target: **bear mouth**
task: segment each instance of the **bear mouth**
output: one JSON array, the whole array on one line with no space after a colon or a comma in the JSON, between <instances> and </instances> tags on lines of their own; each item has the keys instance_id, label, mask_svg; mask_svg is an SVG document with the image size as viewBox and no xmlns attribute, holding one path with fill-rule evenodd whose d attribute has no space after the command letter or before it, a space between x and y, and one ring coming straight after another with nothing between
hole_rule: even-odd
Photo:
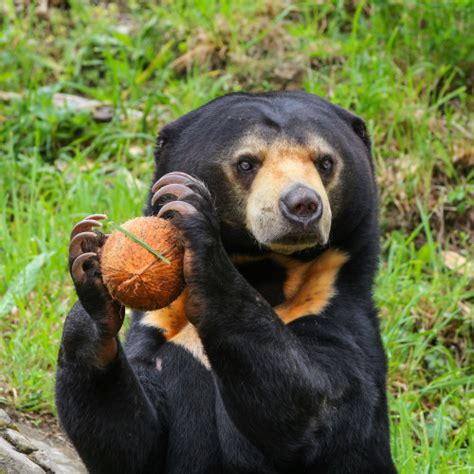
<instances>
[{"instance_id":1,"label":"bear mouth","mask_svg":"<svg viewBox=\"0 0 474 474\"><path fill-rule=\"evenodd\" d=\"M276 226L269 225L265 228L267 235L259 235L259 232L241 225L233 225L228 222L221 222L221 233L226 250L232 254L247 255L260 255L268 253L266 252L288 255L306 250L326 248L327 243L327 239L318 227L305 231L301 229L288 228L280 229Z\"/></svg>"},{"instance_id":2,"label":"bear mouth","mask_svg":"<svg viewBox=\"0 0 474 474\"><path fill-rule=\"evenodd\" d=\"M318 235L314 234L309 235L293 234L289 234L265 243L266 247L275 252L287 255L293 253L324 245Z\"/></svg>"},{"instance_id":3,"label":"bear mouth","mask_svg":"<svg viewBox=\"0 0 474 474\"><path fill-rule=\"evenodd\" d=\"M269 244L266 246L273 252L284 255L289 255L306 250L319 246L318 242L314 242L310 244L303 243L291 244L279 244L275 243Z\"/></svg>"}]
</instances>

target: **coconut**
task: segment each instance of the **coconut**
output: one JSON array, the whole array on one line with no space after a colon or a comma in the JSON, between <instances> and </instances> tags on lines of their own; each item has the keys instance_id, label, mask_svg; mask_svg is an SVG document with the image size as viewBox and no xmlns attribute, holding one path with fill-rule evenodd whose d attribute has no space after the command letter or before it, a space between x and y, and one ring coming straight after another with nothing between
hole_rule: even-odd
<instances>
[{"instance_id":1,"label":"coconut","mask_svg":"<svg viewBox=\"0 0 474 474\"><path fill-rule=\"evenodd\" d=\"M156 217L139 217L126 222L121 227L141 240L168 261L168 263L119 230L115 230L110 234L101 251L101 268L103 280L112 297L128 307L141 310L156 310L167 306L179 296L184 287L183 268L183 249L177 237L177 230L169 221Z\"/></svg>"}]
</instances>

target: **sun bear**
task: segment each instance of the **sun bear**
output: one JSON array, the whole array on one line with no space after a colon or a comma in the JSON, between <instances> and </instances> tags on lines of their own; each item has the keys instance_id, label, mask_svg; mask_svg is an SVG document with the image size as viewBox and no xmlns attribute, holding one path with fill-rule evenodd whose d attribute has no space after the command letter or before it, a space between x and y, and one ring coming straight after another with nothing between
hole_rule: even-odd
<instances>
[{"instance_id":1,"label":"sun bear","mask_svg":"<svg viewBox=\"0 0 474 474\"><path fill-rule=\"evenodd\" d=\"M145 213L170 219L183 236L185 289L171 305L155 312L134 312L124 343L118 339L125 309L107 293L101 278L98 252L108 236L93 231L104 215L90 215L72 230L69 261L78 299L66 319L58 361L56 397L59 420L91 473L394 473L390 448L386 393L386 363L372 291L379 257L378 204L370 142L363 119L310 93L294 91L252 94L235 93L214 100L164 127L157 141L155 171Z\"/></svg>"}]
</instances>

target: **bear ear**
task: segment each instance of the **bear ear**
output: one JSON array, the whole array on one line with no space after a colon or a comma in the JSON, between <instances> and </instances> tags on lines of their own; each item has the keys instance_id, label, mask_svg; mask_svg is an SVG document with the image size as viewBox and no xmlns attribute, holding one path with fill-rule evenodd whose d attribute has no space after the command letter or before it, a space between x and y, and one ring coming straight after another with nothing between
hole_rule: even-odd
<instances>
[{"instance_id":1,"label":"bear ear","mask_svg":"<svg viewBox=\"0 0 474 474\"><path fill-rule=\"evenodd\" d=\"M163 127L159 132L158 136L156 140L154 156L155 156L155 162L158 164L163 155L167 146L175 141L180 134L181 128L177 126L177 121L168 124Z\"/></svg>"},{"instance_id":2,"label":"bear ear","mask_svg":"<svg viewBox=\"0 0 474 474\"><path fill-rule=\"evenodd\" d=\"M187 113L176 120L165 125L159 132L156 144L155 156L157 157L162 149L168 144L177 140L183 131L197 122L203 111L206 106L205 104L204 106Z\"/></svg>"},{"instance_id":3,"label":"bear ear","mask_svg":"<svg viewBox=\"0 0 474 474\"><path fill-rule=\"evenodd\" d=\"M156 141L155 148L155 152L159 152L163 147L166 141L161 131L160 131Z\"/></svg>"},{"instance_id":4,"label":"bear ear","mask_svg":"<svg viewBox=\"0 0 474 474\"><path fill-rule=\"evenodd\" d=\"M359 117L343 108L338 106L334 104L331 104L334 110L339 117L349 124L349 125L355 133L362 141L371 154L371 140L369 135L364 121Z\"/></svg>"},{"instance_id":5,"label":"bear ear","mask_svg":"<svg viewBox=\"0 0 474 474\"><path fill-rule=\"evenodd\" d=\"M166 125L159 131L159 132L156 143L156 152L158 153L171 139L174 134L175 134L173 124L174 126L174 122L171 123Z\"/></svg>"},{"instance_id":6,"label":"bear ear","mask_svg":"<svg viewBox=\"0 0 474 474\"><path fill-rule=\"evenodd\" d=\"M365 122L360 118L354 115L353 116L352 122L351 124L352 128L354 131L361 139L369 151L370 153L371 151L371 140L367 130Z\"/></svg>"}]
</instances>

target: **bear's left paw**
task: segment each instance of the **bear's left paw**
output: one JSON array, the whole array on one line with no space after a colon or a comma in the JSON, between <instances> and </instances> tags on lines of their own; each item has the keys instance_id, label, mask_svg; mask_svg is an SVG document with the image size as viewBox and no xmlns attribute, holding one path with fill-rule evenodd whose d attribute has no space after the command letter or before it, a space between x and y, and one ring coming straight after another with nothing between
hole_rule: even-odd
<instances>
[{"instance_id":1,"label":"bear's left paw","mask_svg":"<svg viewBox=\"0 0 474 474\"><path fill-rule=\"evenodd\" d=\"M220 240L219 227L214 204L210 193L203 182L183 172L173 172L165 175L156 182L152 188L153 195L151 201L152 208L158 210L157 216L170 219L182 233L185 241L185 246L194 251L206 246L214 244Z\"/></svg>"}]
</instances>

